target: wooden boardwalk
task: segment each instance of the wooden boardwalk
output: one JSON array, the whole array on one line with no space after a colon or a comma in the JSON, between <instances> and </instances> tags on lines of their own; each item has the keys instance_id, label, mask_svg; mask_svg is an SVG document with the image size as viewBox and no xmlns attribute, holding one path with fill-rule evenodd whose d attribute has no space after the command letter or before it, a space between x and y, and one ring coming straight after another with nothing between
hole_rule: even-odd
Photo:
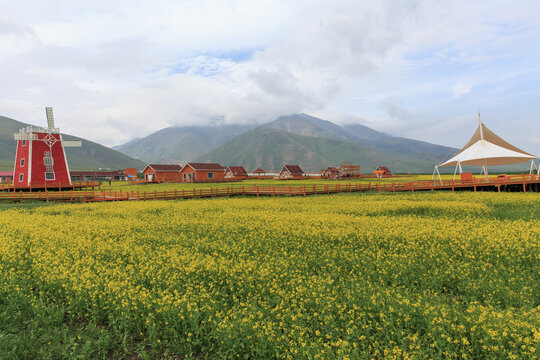
<instances>
[{"instance_id":1,"label":"wooden boardwalk","mask_svg":"<svg viewBox=\"0 0 540 360\"><path fill-rule=\"evenodd\" d=\"M369 183L341 183L288 186L226 186L212 188L188 189L178 189L170 191L105 191L92 189L84 186L83 190L53 191L46 190L40 191L8 191L0 192L0 201L9 201L13 202L34 201L85 202L113 201L175 200L220 197L245 196L302 196L330 194L352 192L394 192L435 191L472 191L519 192L540 191L540 175L515 175L502 178L478 179L467 181L429 181Z\"/></svg>"}]
</instances>

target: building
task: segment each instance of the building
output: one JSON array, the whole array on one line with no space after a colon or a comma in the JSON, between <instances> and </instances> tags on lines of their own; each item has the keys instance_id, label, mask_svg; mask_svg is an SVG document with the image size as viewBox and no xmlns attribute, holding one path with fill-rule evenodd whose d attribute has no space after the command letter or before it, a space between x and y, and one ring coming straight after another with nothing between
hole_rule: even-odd
<instances>
[{"instance_id":1,"label":"building","mask_svg":"<svg viewBox=\"0 0 540 360\"><path fill-rule=\"evenodd\" d=\"M338 169L335 167L328 167L328 168L321 170L320 173L321 178L335 178L340 177L341 173L340 175L339 169Z\"/></svg>"},{"instance_id":2,"label":"building","mask_svg":"<svg viewBox=\"0 0 540 360\"><path fill-rule=\"evenodd\" d=\"M353 165L352 163L348 162L343 162L339 168L339 171L342 177L359 177L361 176L360 167L359 165Z\"/></svg>"},{"instance_id":3,"label":"building","mask_svg":"<svg viewBox=\"0 0 540 360\"><path fill-rule=\"evenodd\" d=\"M241 166L230 166L226 168L225 173L225 179L244 180L248 178L248 175L246 170Z\"/></svg>"},{"instance_id":4,"label":"building","mask_svg":"<svg viewBox=\"0 0 540 360\"><path fill-rule=\"evenodd\" d=\"M382 171L382 175L385 176L391 176L392 174L390 170L385 166L380 166L375 170Z\"/></svg>"},{"instance_id":5,"label":"building","mask_svg":"<svg viewBox=\"0 0 540 360\"><path fill-rule=\"evenodd\" d=\"M48 124L47 128L31 126L19 130L19 133L14 134L14 138L17 142L16 158L13 175L13 186L16 188L59 188L71 186L71 180L64 148L81 146L81 141L67 141L63 139L59 129L54 126L54 122L52 108L46 108L46 115Z\"/></svg>"},{"instance_id":6,"label":"building","mask_svg":"<svg viewBox=\"0 0 540 360\"><path fill-rule=\"evenodd\" d=\"M128 177L124 170L109 170L105 171L101 170L99 171L70 171L70 176L73 181L83 181L81 182L90 181L123 181L128 180Z\"/></svg>"},{"instance_id":7,"label":"building","mask_svg":"<svg viewBox=\"0 0 540 360\"><path fill-rule=\"evenodd\" d=\"M180 165L158 164L149 164L143 171L143 178L145 182L166 183L181 182L181 177L180 172L182 171L182 167Z\"/></svg>"},{"instance_id":8,"label":"building","mask_svg":"<svg viewBox=\"0 0 540 360\"><path fill-rule=\"evenodd\" d=\"M304 177L304 173L302 169L297 165L284 165L279 175L280 180L281 179L303 179Z\"/></svg>"},{"instance_id":9,"label":"building","mask_svg":"<svg viewBox=\"0 0 540 360\"><path fill-rule=\"evenodd\" d=\"M266 172L262 168L258 168L254 170L250 173L254 176L265 176Z\"/></svg>"},{"instance_id":10,"label":"building","mask_svg":"<svg viewBox=\"0 0 540 360\"><path fill-rule=\"evenodd\" d=\"M214 182L225 181L225 168L219 164L215 163L188 163L182 168L181 172L181 176L182 182Z\"/></svg>"},{"instance_id":11,"label":"building","mask_svg":"<svg viewBox=\"0 0 540 360\"><path fill-rule=\"evenodd\" d=\"M126 180L134 180L138 179L138 169L134 168L125 168L123 172L126 177Z\"/></svg>"},{"instance_id":12,"label":"building","mask_svg":"<svg viewBox=\"0 0 540 360\"><path fill-rule=\"evenodd\" d=\"M0 183L12 183L13 179L13 171L0 171Z\"/></svg>"}]
</instances>

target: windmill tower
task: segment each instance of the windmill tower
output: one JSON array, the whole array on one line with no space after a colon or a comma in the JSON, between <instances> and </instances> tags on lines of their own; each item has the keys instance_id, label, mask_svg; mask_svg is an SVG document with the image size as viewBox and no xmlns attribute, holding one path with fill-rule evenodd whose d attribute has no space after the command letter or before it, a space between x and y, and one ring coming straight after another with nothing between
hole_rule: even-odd
<instances>
[{"instance_id":1,"label":"windmill tower","mask_svg":"<svg viewBox=\"0 0 540 360\"><path fill-rule=\"evenodd\" d=\"M16 188L38 188L42 187L53 188L60 188L66 186L71 186L71 181L64 149L64 147L79 147L82 145L81 141L75 141L63 140L58 128L55 128L52 108L46 107L46 113L48 128L29 126L14 134L14 139L17 140L17 148L14 172L13 185Z\"/></svg>"}]
</instances>

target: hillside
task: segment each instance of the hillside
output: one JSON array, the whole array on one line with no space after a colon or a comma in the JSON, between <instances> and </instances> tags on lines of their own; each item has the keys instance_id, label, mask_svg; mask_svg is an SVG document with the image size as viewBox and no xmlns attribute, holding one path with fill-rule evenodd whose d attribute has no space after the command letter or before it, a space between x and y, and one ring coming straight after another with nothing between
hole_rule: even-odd
<instances>
[{"instance_id":1,"label":"hillside","mask_svg":"<svg viewBox=\"0 0 540 360\"><path fill-rule=\"evenodd\" d=\"M317 171L328 166L334 166L346 161L350 161L361 165L365 172L369 172L378 165L384 164L395 171L405 171L412 168L422 171L432 171L432 165L428 162L421 160L404 158L375 151L357 143L321 137L304 136L264 127L259 127L241 135L218 147L207 154L196 160L202 162L217 162L223 165L240 165L249 170L260 167L268 171L279 171L284 163L298 164L306 171Z\"/></svg>"},{"instance_id":2,"label":"hillside","mask_svg":"<svg viewBox=\"0 0 540 360\"><path fill-rule=\"evenodd\" d=\"M178 163L183 164L201 156L217 146L222 144L240 134L252 129L256 125L223 125L219 126L199 126L171 127L163 129L143 138L133 140L127 143L113 148L127 155L147 162L160 163Z\"/></svg>"},{"instance_id":3,"label":"hillside","mask_svg":"<svg viewBox=\"0 0 540 360\"><path fill-rule=\"evenodd\" d=\"M397 137L382 133L360 124L350 124L341 127L329 121L320 119L306 114L294 114L280 117L273 121L258 127L275 130L312 139L303 139L301 147L296 140L292 141L293 137L271 136L267 131L251 132L257 125L230 125L213 127L205 126L172 127L161 130L142 139L138 139L114 148L130 156L149 162L172 163L183 163L196 160L219 159L225 164L244 164L249 167L253 164L264 164L270 169L277 169L285 162L302 162L311 168L318 170L329 165L338 165L340 160L350 158L359 159L365 157L365 166L387 165L394 171L433 171L433 164L441 161L457 149L431 144L426 142ZM306 146L313 143L337 146L336 149L315 149L307 150ZM351 148L358 149L350 144L360 145L363 155L354 155L348 152ZM347 145L332 143L320 139L335 140L348 143ZM334 151L344 152L331 157ZM227 142L227 148L220 147Z\"/></svg>"},{"instance_id":4,"label":"hillside","mask_svg":"<svg viewBox=\"0 0 540 360\"><path fill-rule=\"evenodd\" d=\"M62 134L63 138L67 140L82 140L82 147L78 148L66 148L66 154L69 166L71 170L79 170L105 168L114 169L133 167L141 169L146 165L144 162L129 157L124 154L101 145L78 137ZM30 125L6 117L0 116L0 170L12 170L16 151L16 143L13 139L13 134L21 129Z\"/></svg>"},{"instance_id":5,"label":"hillside","mask_svg":"<svg viewBox=\"0 0 540 360\"><path fill-rule=\"evenodd\" d=\"M301 114L295 114L284 116L282 116L271 122L263 125L264 127L276 129L299 135L314 137L322 137L345 141L359 142L357 138L354 135L330 121L324 120L303 113Z\"/></svg>"}]
</instances>

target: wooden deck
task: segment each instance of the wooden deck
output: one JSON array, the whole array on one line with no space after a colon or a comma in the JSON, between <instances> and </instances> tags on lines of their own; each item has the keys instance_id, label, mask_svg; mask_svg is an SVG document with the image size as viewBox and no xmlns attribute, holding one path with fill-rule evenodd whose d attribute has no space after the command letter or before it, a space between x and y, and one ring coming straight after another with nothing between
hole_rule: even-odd
<instances>
[{"instance_id":1,"label":"wooden deck","mask_svg":"<svg viewBox=\"0 0 540 360\"><path fill-rule=\"evenodd\" d=\"M74 185L74 188L67 191L51 191L47 190L35 191L8 191L0 192L0 201L14 201L18 202L29 201L91 202L106 201L134 201L157 200L171 200L239 196L298 196L319 195L350 192L384 192L445 191L473 191L518 192L540 191L540 175L516 175L503 178L475 179L468 181L430 181L370 183L342 183L290 186L233 186L199 189L185 189L169 191L106 191L91 189L91 186L84 186L77 190L78 186L83 184Z\"/></svg>"}]
</instances>

